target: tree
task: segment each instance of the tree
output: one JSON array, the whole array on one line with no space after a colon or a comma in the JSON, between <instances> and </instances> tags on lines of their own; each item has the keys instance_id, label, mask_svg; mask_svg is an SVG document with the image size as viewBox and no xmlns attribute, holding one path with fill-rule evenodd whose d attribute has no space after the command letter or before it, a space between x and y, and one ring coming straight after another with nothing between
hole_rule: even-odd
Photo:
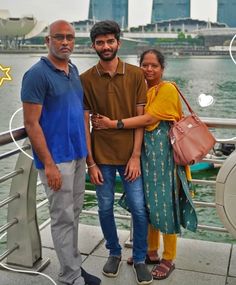
<instances>
[{"instance_id":1,"label":"tree","mask_svg":"<svg viewBox=\"0 0 236 285\"><path fill-rule=\"evenodd\" d=\"M179 32L181 33L178 33L178 39L185 39L185 34L183 32Z\"/></svg>"}]
</instances>

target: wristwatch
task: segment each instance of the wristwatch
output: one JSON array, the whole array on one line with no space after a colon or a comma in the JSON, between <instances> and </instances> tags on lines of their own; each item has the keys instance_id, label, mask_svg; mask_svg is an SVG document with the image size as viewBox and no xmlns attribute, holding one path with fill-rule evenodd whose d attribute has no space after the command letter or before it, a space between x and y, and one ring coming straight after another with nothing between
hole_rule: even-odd
<instances>
[{"instance_id":1,"label":"wristwatch","mask_svg":"<svg viewBox=\"0 0 236 285\"><path fill-rule=\"evenodd\" d=\"M117 123L117 129L121 129L124 128L124 124L122 120L118 120Z\"/></svg>"}]
</instances>

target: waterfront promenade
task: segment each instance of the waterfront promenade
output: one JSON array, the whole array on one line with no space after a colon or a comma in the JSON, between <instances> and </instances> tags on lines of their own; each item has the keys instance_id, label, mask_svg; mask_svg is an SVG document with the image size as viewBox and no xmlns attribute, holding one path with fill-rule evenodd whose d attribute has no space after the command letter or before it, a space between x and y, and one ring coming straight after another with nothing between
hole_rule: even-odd
<instances>
[{"instance_id":1,"label":"waterfront promenade","mask_svg":"<svg viewBox=\"0 0 236 285\"><path fill-rule=\"evenodd\" d=\"M178 243L178 248L176 264L176 268L168 279L160 281L152 281L154 285L220 285L236 285L236 244L226 244L222 243L189 239L179 238ZM102 275L101 271L107 256L107 252L105 249L104 242L100 227L84 225L80 224L79 248L83 254L83 265L84 269L99 276L102 280L102 285L133 285L137 284L134 275L132 267L126 264L126 260L131 254L131 249L124 247L122 257L123 261L118 278L108 278ZM48 285L52 284L49 280L44 277L8 272L10 271L0 270L0 285ZM55 280L58 285L63 285L57 281L57 273L59 269L59 265L55 253L50 232L50 225L41 231L43 250L43 258L50 258L51 264L42 272L47 274ZM119 230L120 241L122 245L129 237L129 231ZM149 265L150 271L153 266Z\"/></svg>"}]
</instances>

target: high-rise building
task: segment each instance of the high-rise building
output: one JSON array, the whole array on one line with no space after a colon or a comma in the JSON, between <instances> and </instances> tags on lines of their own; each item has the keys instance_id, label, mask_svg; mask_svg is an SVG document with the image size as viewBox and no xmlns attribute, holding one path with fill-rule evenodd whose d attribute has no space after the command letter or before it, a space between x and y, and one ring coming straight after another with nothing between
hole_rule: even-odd
<instances>
[{"instance_id":1,"label":"high-rise building","mask_svg":"<svg viewBox=\"0 0 236 285\"><path fill-rule=\"evenodd\" d=\"M236 27L236 0L218 0L217 11L217 21L220 22L227 24L230 27Z\"/></svg>"},{"instance_id":2,"label":"high-rise building","mask_svg":"<svg viewBox=\"0 0 236 285\"><path fill-rule=\"evenodd\" d=\"M90 0L89 9L89 13L88 18L94 20L113 20L119 23L120 27L123 29L127 27L128 25L128 0Z\"/></svg>"},{"instance_id":3,"label":"high-rise building","mask_svg":"<svg viewBox=\"0 0 236 285\"><path fill-rule=\"evenodd\" d=\"M158 21L165 20L180 18L189 18L190 16L190 0L153 0L152 11L152 17L151 22L154 23Z\"/></svg>"}]
</instances>

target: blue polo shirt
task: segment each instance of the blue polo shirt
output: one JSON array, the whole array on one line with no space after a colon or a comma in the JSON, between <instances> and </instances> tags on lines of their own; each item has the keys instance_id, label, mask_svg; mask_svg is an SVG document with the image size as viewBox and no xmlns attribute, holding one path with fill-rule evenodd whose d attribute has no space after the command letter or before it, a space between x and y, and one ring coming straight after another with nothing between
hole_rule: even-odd
<instances>
[{"instance_id":1,"label":"blue polo shirt","mask_svg":"<svg viewBox=\"0 0 236 285\"><path fill-rule=\"evenodd\" d=\"M62 163L86 157L87 153L84 122L83 101L83 91L76 66L70 62L69 65L69 73L68 75L63 71L57 69L46 57L42 57L41 60L31 67L24 75L22 83L21 96L22 103L23 102L33 103L42 105L42 111L40 119L40 124L44 133L48 148L55 163ZM34 151L34 155L36 168L40 169L45 168Z\"/></svg>"}]
</instances>

